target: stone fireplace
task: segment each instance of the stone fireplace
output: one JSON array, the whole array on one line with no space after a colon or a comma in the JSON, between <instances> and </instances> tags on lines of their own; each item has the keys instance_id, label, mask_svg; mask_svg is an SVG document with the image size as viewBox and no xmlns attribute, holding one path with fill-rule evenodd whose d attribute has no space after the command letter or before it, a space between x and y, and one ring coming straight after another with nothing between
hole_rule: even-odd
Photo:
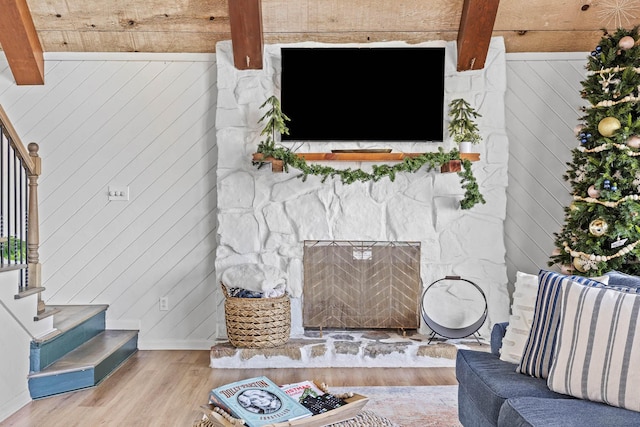
<instances>
[{"instance_id":1,"label":"stone fireplace","mask_svg":"<svg viewBox=\"0 0 640 427\"><path fill-rule=\"evenodd\" d=\"M503 223L505 217L508 150L504 119L504 97L506 85L505 52L502 38L493 38L484 70L456 73L456 42L428 42L416 46L445 46L447 62L445 68L445 105L453 98L464 97L483 115L477 120L484 140L478 147L480 158L472 167L487 203L462 211L458 205L463 193L458 174L421 170L416 173L398 175L392 183L388 178L375 182L345 184L331 178L325 181L313 176L302 182L294 169L284 173L272 173L269 165L258 169L251 164L251 157L261 139L258 121L264 112L259 107L271 95L279 95L280 45L265 45L264 69L239 71L233 65L231 42L221 42L217 44L218 92L216 124L218 147L217 181L218 185L218 243L216 255L217 282L225 269L236 264L256 263L274 266L286 273L288 290L292 298L292 335L303 335L304 267L305 241L417 242L420 246L419 257L420 292L431 283L445 276L454 275L469 279L481 287L488 300L488 319L479 331L486 338L492 323L507 320L509 313ZM328 152L333 148L390 148L394 151L413 152L448 150L454 147L453 142L446 137L443 143L402 143L330 142L289 144L300 152ZM223 299L220 292L217 314L218 337L225 337ZM403 42L369 43L366 47L411 46ZM334 166L368 169L371 164L343 162ZM319 43L299 43L294 46L317 47L328 46ZM428 334L428 328L418 319L418 330Z\"/></svg>"}]
</instances>

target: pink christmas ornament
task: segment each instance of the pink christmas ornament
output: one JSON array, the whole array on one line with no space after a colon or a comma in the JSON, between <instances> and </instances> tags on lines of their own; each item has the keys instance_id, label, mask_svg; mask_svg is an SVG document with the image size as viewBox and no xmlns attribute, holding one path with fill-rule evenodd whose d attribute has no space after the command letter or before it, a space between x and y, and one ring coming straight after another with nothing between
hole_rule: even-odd
<instances>
[{"instance_id":1,"label":"pink christmas ornament","mask_svg":"<svg viewBox=\"0 0 640 427\"><path fill-rule=\"evenodd\" d=\"M596 199L600 197L600 191L595 188L593 185L588 188L587 192L589 196L589 197L594 198Z\"/></svg>"},{"instance_id":2,"label":"pink christmas ornament","mask_svg":"<svg viewBox=\"0 0 640 427\"><path fill-rule=\"evenodd\" d=\"M561 273L567 275L572 274L574 269L573 266L563 265L561 265L560 269Z\"/></svg>"},{"instance_id":3,"label":"pink christmas ornament","mask_svg":"<svg viewBox=\"0 0 640 427\"><path fill-rule=\"evenodd\" d=\"M629 137L630 138L626 141L626 145L632 148L640 148L640 136L636 135L633 135Z\"/></svg>"},{"instance_id":4,"label":"pink christmas ornament","mask_svg":"<svg viewBox=\"0 0 640 427\"><path fill-rule=\"evenodd\" d=\"M574 126L574 134L577 136L581 133L586 126L582 124L581 124Z\"/></svg>"},{"instance_id":5,"label":"pink christmas ornament","mask_svg":"<svg viewBox=\"0 0 640 427\"><path fill-rule=\"evenodd\" d=\"M633 37L629 36L625 36L620 39L618 43L618 47L623 50L627 50L631 49L635 44L635 41Z\"/></svg>"},{"instance_id":6,"label":"pink christmas ornament","mask_svg":"<svg viewBox=\"0 0 640 427\"><path fill-rule=\"evenodd\" d=\"M557 256L561 254L561 250L559 248L555 248L552 252L551 255L553 256Z\"/></svg>"}]
</instances>

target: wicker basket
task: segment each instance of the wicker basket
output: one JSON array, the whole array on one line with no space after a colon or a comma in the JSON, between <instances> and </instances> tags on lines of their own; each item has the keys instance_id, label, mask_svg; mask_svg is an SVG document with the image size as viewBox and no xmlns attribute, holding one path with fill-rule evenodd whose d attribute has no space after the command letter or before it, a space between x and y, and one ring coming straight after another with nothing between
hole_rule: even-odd
<instances>
[{"instance_id":1,"label":"wicker basket","mask_svg":"<svg viewBox=\"0 0 640 427\"><path fill-rule=\"evenodd\" d=\"M290 310L290 300L288 294L275 298L239 298L229 296L225 285L220 283L225 297L225 320L228 338L233 347L252 348L265 348L283 345L289 340L291 319Z\"/></svg>"}]
</instances>

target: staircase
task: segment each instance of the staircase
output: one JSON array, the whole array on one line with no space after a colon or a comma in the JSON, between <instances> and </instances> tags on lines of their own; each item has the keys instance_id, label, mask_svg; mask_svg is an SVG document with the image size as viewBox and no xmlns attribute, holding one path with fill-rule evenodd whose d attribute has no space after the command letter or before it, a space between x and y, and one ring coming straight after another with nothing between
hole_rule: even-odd
<instances>
[{"instance_id":1,"label":"staircase","mask_svg":"<svg viewBox=\"0 0 640 427\"><path fill-rule=\"evenodd\" d=\"M28 385L31 397L35 399L96 386L113 372L137 350L138 330L105 330L105 315L108 305L73 305L65 306L47 305L48 309L55 311L53 323L54 331L42 338L32 340L30 351L30 373L28 377Z\"/></svg>"},{"instance_id":2,"label":"staircase","mask_svg":"<svg viewBox=\"0 0 640 427\"><path fill-rule=\"evenodd\" d=\"M47 305L42 298L43 286L39 250L38 180L42 170L39 146L35 143L24 146L4 111L0 105L0 310L6 323L2 325L0 341L5 347L3 351L7 364L14 357L20 359L7 368L16 370L9 375L0 375L0 409L5 409L1 402L11 400L9 406L20 406L28 393L33 400L97 385L137 351L138 330L106 330L105 313L109 305L73 305L65 306ZM20 373L29 366L29 373L25 384ZM29 344L29 361L25 360ZM14 394L1 394L11 389Z\"/></svg>"}]
</instances>

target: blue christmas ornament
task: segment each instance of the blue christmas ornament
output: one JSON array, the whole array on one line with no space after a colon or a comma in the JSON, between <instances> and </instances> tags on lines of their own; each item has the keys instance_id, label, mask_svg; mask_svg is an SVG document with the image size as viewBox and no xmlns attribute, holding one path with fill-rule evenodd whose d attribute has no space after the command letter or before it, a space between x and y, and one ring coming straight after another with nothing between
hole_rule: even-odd
<instances>
[{"instance_id":1,"label":"blue christmas ornament","mask_svg":"<svg viewBox=\"0 0 640 427\"><path fill-rule=\"evenodd\" d=\"M602 51L602 47L600 46L596 46L595 50L598 52L601 52Z\"/></svg>"},{"instance_id":2,"label":"blue christmas ornament","mask_svg":"<svg viewBox=\"0 0 640 427\"><path fill-rule=\"evenodd\" d=\"M610 180L607 179L603 181L603 188L607 190L611 189L611 185Z\"/></svg>"},{"instance_id":3,"label":"blue christmas ornament","mask_svg":"<svg viewBox=\"0 0 640 427\"><path fill-rule=\"evenodd\" d=\"M583 138L580 140L582 144L585 144L589 141L585 138Z\"/></svg>"},{"instance_id":4,"label":"blue christmas ornament","mask_svg":"<svg viewBox=\"0 0 640 427\"><path fill-rule=\"evenodd\" d=\"M598 53L594 50L594 51L591 52L591 56L595 57Z\"/></svg>"},{"instance_id":5,"label":"blue christmas ornament","mask_svg":"<svg viewBox=\"0 0 640 427\"><path fill-rule=\"evenodd\" d=\"M617 187L614 183L612 186L611 184L610 190L613 191L617 191Z\"/></svg>"}]
</instances>

